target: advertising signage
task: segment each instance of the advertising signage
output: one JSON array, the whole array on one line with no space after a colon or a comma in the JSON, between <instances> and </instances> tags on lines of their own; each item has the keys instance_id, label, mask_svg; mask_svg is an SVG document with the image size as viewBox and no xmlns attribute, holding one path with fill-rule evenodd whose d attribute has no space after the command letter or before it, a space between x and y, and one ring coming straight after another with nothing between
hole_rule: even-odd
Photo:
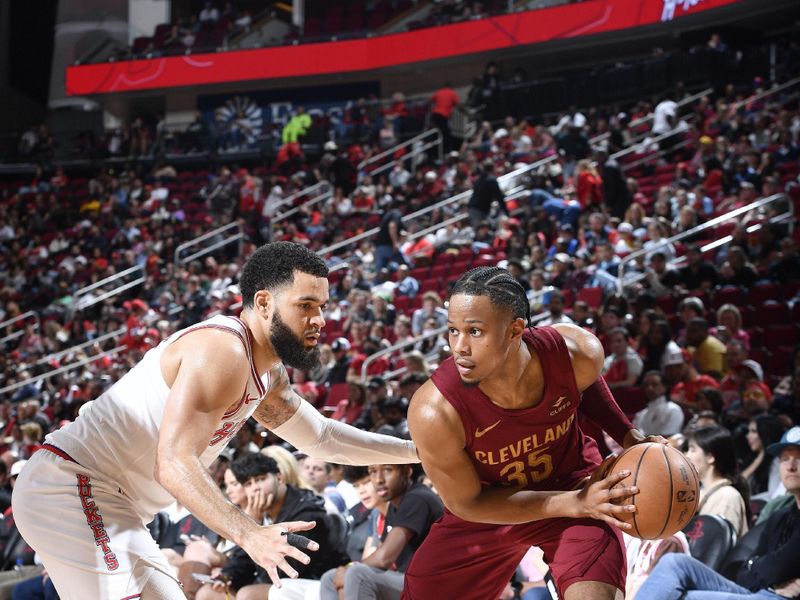
<instances>
[{"instance_id":1,"label":"advertising signage","mask_svg":"<svg viewBox=\"0 0 800 600\"><path fill-rule=\"evenodd\" d=\"M740 0L590 0L584 2L487 18L455 24L369 38L342 41L282 46L251 50L241 50L71 66L66 71L66 91L68 95L85 95L148 90L352 72L365 72L378 69L534 44L553 40L573 38L678 20L686 16L732 4Z\"/></svg>"}]
</instances>

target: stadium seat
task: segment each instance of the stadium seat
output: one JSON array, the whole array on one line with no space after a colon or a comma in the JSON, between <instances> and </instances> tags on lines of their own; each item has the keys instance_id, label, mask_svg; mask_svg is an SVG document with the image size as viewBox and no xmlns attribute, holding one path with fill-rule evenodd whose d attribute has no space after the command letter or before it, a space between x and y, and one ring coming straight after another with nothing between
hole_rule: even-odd
<instances>
[{"instance_id":1,"label":"stadium seat","mask_svg":"<svg viewBox=\"0 0 800 600\"><path fill-rule=\"evenodd\" d=\"M602 303L603 297L603 287L584 287L579 290L576 297L577 300L586 302L589 307L593 309L599 308Z\"/></svg>"},{"instance_id":2,"label":"stadium seat","mask_svg":"<svg viewBox=\"0 0 800 600\"><path fill-rule=\"evenodd\" d=\"M764 328L768 326L789 323L791 314L787 305L783 302L773 300L769 300L764 302L755 309L750 320L752 325Z\"/></svg>"},{"instance_id":3,"label":"stadium seat","mask_svg":"<svg viewBox=\"0 0 800 600\"><path fill-rule=\"evenodd\" d=\"M348 383L335 383L330 385L324 406L335 408L341 400L348 398Z\"/></svg>"},{"instance_id":4,"label":"stadium seat","mask_svg":"<svg viewBox=\"0 0 800 600\"><path fill-rule=\"evenodd\" d=\"M689 541L690 552L692 556L714 570L718 570L736 543L736 533L731 523L724 518L716 515L695 515L683 530Z\"/></svg>"},{"instance_id":5,"label":"stadium seat","mask_svg":"<svg viewBox=\"0 0 800 600\"><path fill-rule=\"evenodd\" d=\"M399 313L404 313L409 309L411 302L411 297L401 295L397 295L394 299L393 304L394 302L395 307Z\"/></svg>"},{"instance_id":6,"label":"stadium seat","mask_svg":"<svg viewBox=\"0 0 800 600\"><path fill-rule=\"evenodd\" d=\"M747 303L753 306L757 306L768 300L775 300L779 298L780 289L778 285L774 283L758 283L749 289L747 296Z\"/></svg>"},{"instance_id":7,"label":"stadium seat","mask_svg":"<svg viewBox=\"0 0 800 600\"><path fill-rule=\"evenodd\" d=\"M767 374L778 377L789 374L792 367L791 363L794 353L794 346L771 346L770 359L764 366Z\"/></svg>"},{"instance_id":8,"label":"stadium seat","mask_svg":"<svg viewBox=\"0 0 800 600\"><path fill-rule=\"evenodd\" d=\"M716 309L724 304L729 303L739 306L744 305L745 295L741 288L734 286L725 286L713 293L712 306Z\"/></svg>"},{"instance_id":9,"label":"stadium seat","mask_svg":"<svg viewBox=\"0 0 800 600\"><path fill-rule=\"evenodd\" d=\"M788 323L784 324L775 324L767 326L764 333L764 338L769 343L770 347L783 346L794 346L798 341L798 330L796 324Z\"/></svg>"},{"instance_id":10,"label":"stadium seat","mask_svg":"<svg viewBox=\"0 0 800 600\"><path fill-rule=\"evenodd\" d=\"M722 575L734 581L738 572L743 563L754 555L761 537L765 529L766 521L753 527L737 542L735 546L729 553L719 571Z\"/></svg>"}]
</instances>

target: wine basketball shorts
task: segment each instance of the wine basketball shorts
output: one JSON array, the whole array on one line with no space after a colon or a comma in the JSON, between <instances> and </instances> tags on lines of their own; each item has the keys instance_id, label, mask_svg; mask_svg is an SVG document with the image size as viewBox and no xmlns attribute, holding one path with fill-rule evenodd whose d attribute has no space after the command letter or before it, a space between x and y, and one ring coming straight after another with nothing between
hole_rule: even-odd
<instances>
[{"instance_id":1,"label":"wine basketball shorts","mask_svg":"<svg viewBox=\"0 0 800 600\"><path fill-rule=\"evenodd\" d=\"M596 581L610 584L624 591L626 572L625 551L620 531L598 520L557 518L505 526L467 522L447 512L442 519L434 524L424 542L415 554L407 570L403 600L439 600L442 590L448 590L448 597L464 600L484 600L498 597L513 575L522 558L531 546L541 547L561 595L572 584L581 581Z\"/></svg>"}]
</instances>

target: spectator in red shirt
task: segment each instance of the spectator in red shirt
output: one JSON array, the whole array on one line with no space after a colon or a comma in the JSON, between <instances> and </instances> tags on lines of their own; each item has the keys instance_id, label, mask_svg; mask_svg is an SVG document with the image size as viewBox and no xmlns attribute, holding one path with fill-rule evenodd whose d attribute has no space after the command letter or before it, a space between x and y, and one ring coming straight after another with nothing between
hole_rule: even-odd
<instances>
[{"instance_id":1,"label":"spectator in red shirt","mask_svg":"<svg viewBox=\"0 0 800 600\"><path fill-rule=\"evenodd\" d=\"M683 348L680 352L673 352L668 356L665 367L665 377L667 381L673 384L670 394L670 399L686 409L695 408L695 397L698 390L705 387L718 388L719 384L714 378L699 373L693 364L691 354Z\"/></svg>"},{"instance_id":2,"label":"spectator in red shirt","mask_svg":"<svg viewBox=\"0 0 800 600\"><path fill-rule=\"evenodd\" d=\"M347 378L348 382L353 381L361 381L362 369L364 363L366 359L380 350L380 340L370 337L365 339L362 345L361 351L354 356L349 366ZM366 374L369 376L381 375L389 370L389 364L387 356L382 356L368 363Z\"/></svg>"},{"instance_id":3,"label":"spectator in red shirt","mask_svg":"<svg viewBox=\"0 0 800 600\"><path fill-rule=\"evenodd\" d=\"M444 151L449 152L452 148L452 136L449 125L449 121L455 108L459 105L459 97L448 82L434 93L431 101L433 105L432 114L434 126L438 128L442 134L443 138Z\"/></svg>"},{"instance_id":4,"label":"spectator in red shirt","mask_svg":"<svg viewBox=\"0 0 800 600\"><path fill-rule=\"evenodd\" d=\"M366 387L358 382L352 380L348 382L348 391L347 398L340 400L334 412L330 417L332 420L344 422L348 424L352 424L360 417L366 406Z\"/></svg>"},{"instance_id":5,"label":"spectator in red shirt","mask_svg":"<svg viewBox=\"0 0 800 600\"><path fill-rule=\"evenodd\" d=\"M603 199L602 192L602 179L591 161L586 159L578 161L576 170L577 174L577 199L580 204L582 209L592 208L597 209L601 207Z\"/></svg>"}]
</instances>

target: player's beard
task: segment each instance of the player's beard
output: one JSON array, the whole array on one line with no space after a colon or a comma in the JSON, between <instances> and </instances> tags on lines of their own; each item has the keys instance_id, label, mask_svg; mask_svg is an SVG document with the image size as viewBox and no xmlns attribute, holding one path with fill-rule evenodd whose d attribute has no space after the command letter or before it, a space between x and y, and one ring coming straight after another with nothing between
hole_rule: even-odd
<instances>
[{"instance_id":1,"label":"player's beard","mask_svg":"<svg viewBox=\"0 0 800 600\"><path fill-rule=\"evenodd\" d=\"M320 350L318 346L306 347L302 339L297 336L282 320L276 307L270 330L270 342L283 363L291 367L306 370L311 370L320 365Z\"/></svg>"}]
</instances>

